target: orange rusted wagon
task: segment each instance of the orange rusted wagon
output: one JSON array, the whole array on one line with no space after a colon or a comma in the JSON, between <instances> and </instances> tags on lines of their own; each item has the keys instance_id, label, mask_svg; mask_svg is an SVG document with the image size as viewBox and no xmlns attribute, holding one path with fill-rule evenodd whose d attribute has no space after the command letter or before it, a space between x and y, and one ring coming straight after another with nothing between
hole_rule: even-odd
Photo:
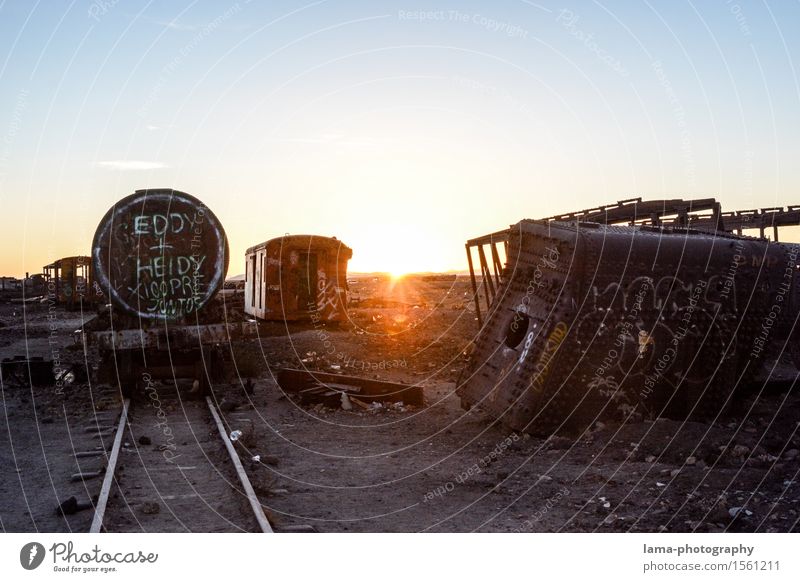
<instances>
[{"instance_id":1,"label":"orange rusted wagon","mask_svg":"<svg viewBox=\"0 0 800 582\"><path fill-rule=\"evenodd\" d=\"M338 322L346 320L347 290L347 265L352 255L352 250L336 238L311 235L285 235L252 247L246 251L245 296L245 312L257 319L291 321L308 319L321 322Z\"/></svg>"}]
</instances>

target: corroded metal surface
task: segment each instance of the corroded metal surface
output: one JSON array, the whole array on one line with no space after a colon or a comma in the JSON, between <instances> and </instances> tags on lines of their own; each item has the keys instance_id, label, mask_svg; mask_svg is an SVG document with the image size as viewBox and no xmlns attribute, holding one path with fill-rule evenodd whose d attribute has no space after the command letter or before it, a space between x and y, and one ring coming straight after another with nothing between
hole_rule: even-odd
<instances>
[{"instance_id":1,"label":"corroded metal surface","mask_svg":"<svg viewBox=\"0 0 800 582\"><path fill-rule=\"evenodd\" d=\"M149 320L174 320L190 319L209 301L223 284L228 265L228 242L222 225L213 213L199 200L185 193L169 189L139 190L116 203L101 220L94 237L92 258L96 280L113 305L129 315Z\"/></svg>"},{"instance_id":2,"label":"corroded metal surface","mask_svg":"<svg viewBox=\"0 0 800 582\"><path fill-rule=\"evenodd\" d=\"M798 246L730 234L654 226L612 226L593 223L524 220L508 230L508 256L501 282L459 382L458 391L465 406L478 405L514 429L537 433L587 427L610 416L623 419L630 415L714 418L742 394L757 389L780 368L788 379L797 375L799 333L794 324L800 301L798 278Z\"/></svg>"},{"instance_id":3,"label":"corroded metal surface","mask_svg":"<svg viewBox=\"0 0 800 582\"><path fill-rule=\"evenodd\" d=\"M257 337L256 323L240 322L199 325L172 325L168 327L161 326L133 329L100 331L91 334L93 344L102 350L167 349L173 350L195 348L200 345L206 345L225 344L245 338Z\"/></svg>"},{"instance_id":4,"label":"corroded metal surface","mask_svg":"<svg viewBox=\"0 0 800 582\"><path fill-rule=\"evenodd\" d=\"M312 235L286 235L250 248L246 253L245 312L259 319L289 321L307 319L316 324L347 321L347 266L353 251L337 238Z\"/></svg>"}]
</instances>

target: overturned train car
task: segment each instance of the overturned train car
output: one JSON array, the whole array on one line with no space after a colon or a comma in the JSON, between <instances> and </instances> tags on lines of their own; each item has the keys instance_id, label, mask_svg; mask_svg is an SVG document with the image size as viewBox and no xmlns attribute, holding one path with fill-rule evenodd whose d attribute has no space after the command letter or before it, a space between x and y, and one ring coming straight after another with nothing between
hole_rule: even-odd
<instances>
[{"instance_id":1,"label":"overturned train car","mask_svg":"<svg viewBox=\"0 0 800 582\"><path fill-rule=\"evenodd\" d=\"M470 350L457 390L465 407L478 405L512 429L538 434L583 430L601 419L634 417L715 418L749 391L759 390L766 381L795 378L799 362L797 317L800 312L800 287L798 283L798 245L742 236L720 228L724 218L718 213L693 227L659 224L614 225L579 220L524 220L506 231L504 269L495 284L494 297L480 331Z\"/></svg>"},{"instance_id":2,"label":"overturned train car","mask_svg":"<svg viewBox=\"0 0 800 582\"><path fill-rule=\"evenodd\" d=\"M246 252L245 295L245 313L262 320L291 321L312 319L324 323L345 321L347 300L347 266L353 251L336 238L310 235L286 235L250 248Z\"/></svg>"}]
</instances>

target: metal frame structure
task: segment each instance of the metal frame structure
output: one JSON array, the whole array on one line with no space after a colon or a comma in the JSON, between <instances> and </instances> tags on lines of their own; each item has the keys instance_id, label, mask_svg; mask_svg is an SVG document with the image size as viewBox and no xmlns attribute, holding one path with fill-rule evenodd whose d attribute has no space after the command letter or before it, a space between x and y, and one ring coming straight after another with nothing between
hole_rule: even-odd
<instances>
[{"instance_id":1,"label":"metal frame structure","mask_svg":"<svg viewBox=\"0 0 800 582\"><path fill-rule=\"evenodd\" d=\"M63 304L72 309L84 303L95 301L98 296L93 292L94 278L91 256L72 256L59 259L43 267L43 271L45 282L45 294L58 304Z\"/></svg>"},{"instance_id":2,"label":"metal frame structure","mask_svg":"<svg viewBox=\"0 0 800 582\"><path fill-rule=\"evenodd\" d=\"M509 229L466 241L465 247L470 273L471 284L477 317L480 325L482 325L482 319L478 288L473 261L472 249L476 247L480 267L486 310L488 310L501 283L501 277L504 266L499 257L498 245L503 244L504 256L507 256L509 235ZM485 248L488 244L492 261L492 268L490 270Z\"/></svg>"},{"instance_id":3,"label":"metal frame structure","mask_svg":"<svg viewBox=\"0 0 800 582\"><path fill-rule=\"evenodd\" d=\"M736 211L721 213L720 218L723 227L718 229L727 232L734 232L741 236L744 230L759 230L759 238L766 238L765 233L768 228L772 228L773 242L779 242L779 228L787 226L800 226L800 206L793 205L786 208L778 207ZM713 228L713 224L709 222L707 218L700 216L691 216L688 227L700 230Z\"/></svg>"},{"instance_id":4,"label":"metal frame structure","mask_svg":"<svg viewBox=\"0 0 800 582\"><path fill-rule=\"evenodd\" d=\"M596 208L549 217L543 220L565 222L578 221L614 225L624 224L633 225L643 222L655 226L663 225L666 220L677 225L688 226L690 216L696 213L711 211L710 221L721 214L721 204L712 198L688 200L678 199L671 199L644 201L640 198L632 198Z\"/></svg>"},{"instance_id":5,"label":"metal frame structure","mask_svg":"<svg viewBox=\"0 0 800 582\"><path fill-rule=\"evenodd\" d=\"M760 239L765 239L766 229L772 228L773 241L779 241L778 231L780 227L800 225L800 205L727 212L722 212L721 205L715 198L691 199L668 199L644 201L640 197L618 201L617 203L539 219L545 222L585 222L612 225L645 226L683 228L716 232L735 233L741 236L745 230L758 230ZM507 257L510 228L468 240L465 245L475 308L480 328L483 324L479 287L483 286L483 299L487 313L502 281L504 266L499 257L498 245L502 243ZM478 261L481 271L480 286L475 273L472 248L477 249ZM491 268L487 257L487 245L491 256Z\"/></svg>"}]
</instances>

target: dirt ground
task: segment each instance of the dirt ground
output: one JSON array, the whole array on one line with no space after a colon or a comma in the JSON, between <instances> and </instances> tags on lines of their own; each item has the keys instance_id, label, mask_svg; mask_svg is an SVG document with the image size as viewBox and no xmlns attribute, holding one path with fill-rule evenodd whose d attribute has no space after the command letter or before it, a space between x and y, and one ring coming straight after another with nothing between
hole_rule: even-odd
<instances>
[{"instance_id":1,"label":"dirt ground","mask_svg":"<svg viewBox=\"0 0 800 582\"><path fill-rule=\"evenodd\" d=\"M61 503L73 497L80 503L89 504L99 489L100 479L72 481L72 474L96 471L101 467L97 458L76 460L72 454L77 450L88 450L103 446L103 441L86 432L86 428L92 424L109 425L113 419L120 400L112 387L96 386L90 390L86 382L63 382L59 385L37 386L18 384L14 378L4 377L0 386L0 514L0 523L4 531L88 531L92 516L92 511L82 511L65 515L55 510ZM16 356L39 357L52 361L59 367L68 368L74 365L86 369L81 343L76 343L74 333L84 322L95 317L94 312L83 314L59 310L51 312L45 304L26 304L12 303L0 300L0 360Z\"/></svg>"},{"instance_id":2,"label":"dirt ground","mask_svg":"<svg viewBox=\"0 0 800 582\"><path fill-rule=\"evenodd\" d=\"M275 323L259 325L259 337L229 346L241 375L255 377L251 394L239 380L213 387L229 428L252 427L238 449L271 521L279 527L307 524L322 532L510 531L647 531L741 531L782 532L798 530L798 492L800 396L777 386L749 402L737 403L736 412L708 423L654 419L631 423L599 423L589 433L541 438L512 433L477 409L463 410L454 391L465 348L478 331L468 277L413 277L395 281L381 276L351 280L350 321L337 327ZM81 529L91 511L57 519L56 501L75 494L90 498L93 490L81 491L65 477L73 470L65 435L72 428L92 421L94 410L114 405L114 389L76 381L59 394L51 388L35 390L4 385L0 451L3 479L0 494L0 517L4 531ZM273 376L283 366L423 385L426 403L422 408L390 403L380 407L303 405L280 389ZM50 325L46 305L30 306L24 318L16 305L0 304L0 355L8 357L31 351L48 358ZM69 347L79 316L58 311L57 334L63 342L62 359L84 361L82 348ZM90 351L83 364L92 367L95 355ZM35 482L48 483L36 491Z\"/></svg>"}]
</instances>

